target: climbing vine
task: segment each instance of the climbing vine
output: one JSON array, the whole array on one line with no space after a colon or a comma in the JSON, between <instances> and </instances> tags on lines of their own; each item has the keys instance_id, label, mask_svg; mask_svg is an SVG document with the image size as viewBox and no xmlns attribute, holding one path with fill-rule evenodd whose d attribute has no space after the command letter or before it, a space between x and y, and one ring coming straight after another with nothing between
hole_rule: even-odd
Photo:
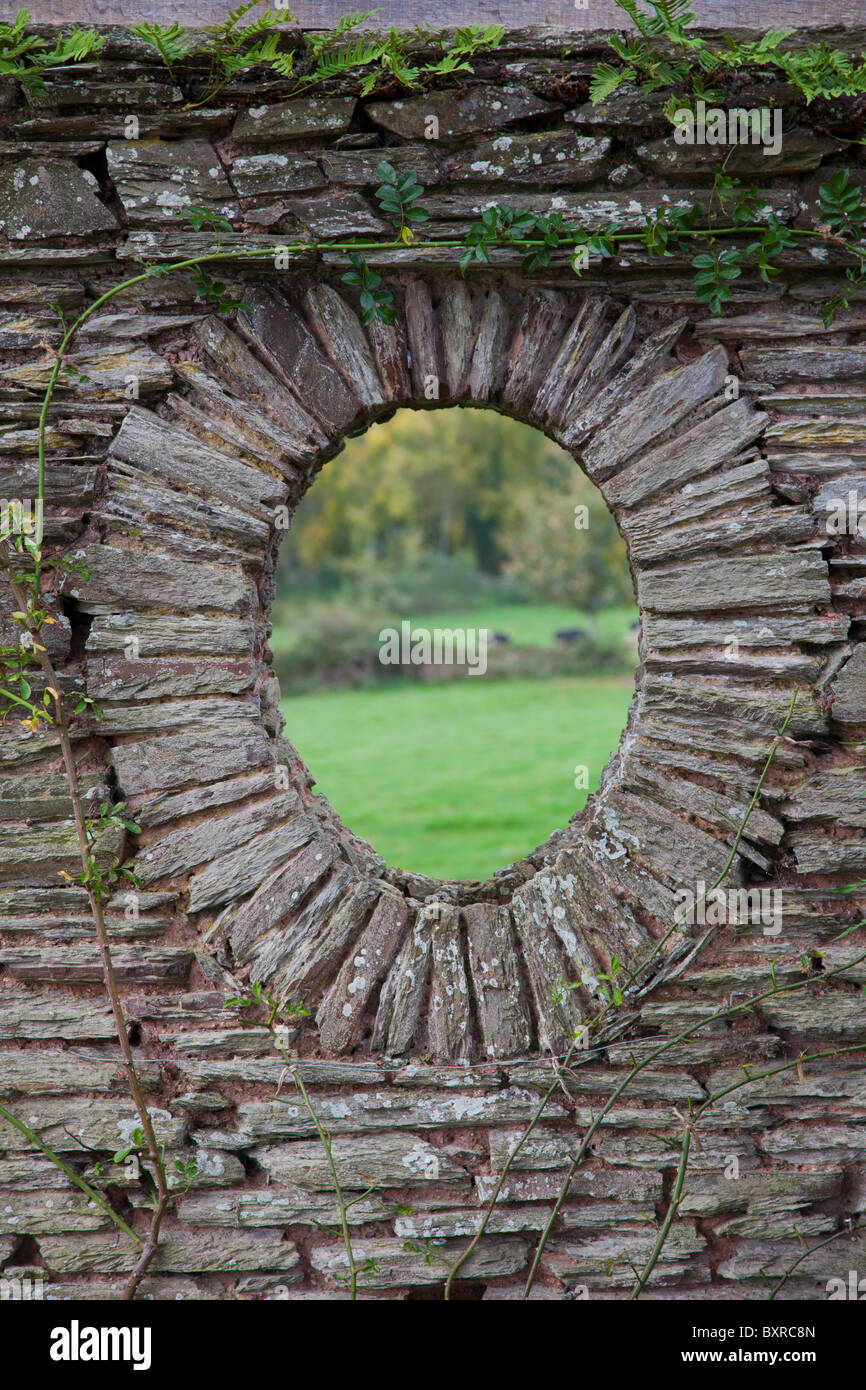
<instances>
[{"instance_id":1,"label":"climbing vine","mask_svg":"<svg viewBox=\"0 0 866 1390\"><path fill-rule=\"evenodd\" d=\"M642 246L653 259L689 255L696 301L720 316L744 270L753 270L768 285L783 270L779 260L802 243L833 245L844 258L847 288L833 295L822 308L826 327L866 283L866 206L862 186L847 168L838 170L819 188L819 220L810 227L792 227L761 203L761 193L727 171L736 144L716 165L706 201L650 213L639 231L609 221L587 231L570 225L560 213L540 214L495 203L458 239L418 239L417 227L430 217L421 200L424 190L413 170L400 174L384 159L375 171L382 182L374 194L384 215L396 225L396 247L456 248L464 275L475 263L489 264L492 249L515 248L527 276L549 267L556 252L566 254L577 277L594 261L612 259L627 246ZM339 80L343 91L355 88L362 97L384 89L420 90L473 72L473 58L500 46L503 26L465 26L449 36L422 26L380 34L369 31L378 10L346 14L333 29L300 36L290 29L296 22L288 9L265 8L253 18L261 0L249 0L196 35L178 24L137 23L131 31L156 52L174 81L192 82L186 108L211 103L228 82L258 69L291 82L273 96L293 96ZM609 34L608 43L619 63L598 62L589 85L590 100L597 105L626 87L645 95L666 92L665 113L673 124L697 102L725 100L724 80L768 72L782 77L797 98L834 100L866 94L866 60L819 43L792 50L783 46L791 30L770 31L757 41L740 42L728 37L721 48L690 28L696 17L689 0L638 0L616 0L638 34ZM29 87L44 82L44 71L73 64L102 46L98 34L74 29L49 49L44 40L26 34L28 15L22 9L13 24L0 25L0 69ZM365 262L365 250L392 248L394 241L356 242L304 242L307 253L341 250L352 260L344 281L361 289L364 319L392 322L393 297ZM188 263L204 296L223 310L238 306L215 292L200 264ZM215 215L190 208L194 226L215 225Z\"/></svg>"}]
</instances>

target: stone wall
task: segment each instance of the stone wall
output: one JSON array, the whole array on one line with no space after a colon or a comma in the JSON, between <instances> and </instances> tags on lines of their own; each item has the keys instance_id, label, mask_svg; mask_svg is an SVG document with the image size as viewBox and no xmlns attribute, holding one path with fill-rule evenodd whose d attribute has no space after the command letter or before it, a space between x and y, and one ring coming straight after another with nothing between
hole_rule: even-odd
<instances>
[{"instance_id":1,"label":"stone wall","mask_svg":"<svg viewBox=\"0 0 866 1390\"><path fill-rule=\"evenodd\" d=\"M59 325L146 263L202 253L213 241L175 216L191 204L230 220L222 245L250 252L295 240L385 235L373 193L379 159L418 171L438 248L367 253L397 295L397 325L362 327L338 252L293 261L289 270L252 256L219 272L248 307L223 321L179 273L134 286L87 321L48 416L46 543L87 566L48 596L57 622L45 630L66 687L97 698L103 716L74 725L83 784L92 802L122 794L143 825L127 846L107 832L102 851L135 853L143 890L108 909L116 966L139 1063L170 1165L197 1156L198 1178L172 1211L145 1294L158 1298L342 1298L343 1243L323 1151L264 1026L224 1003L249 976L314 1014L285 1035L334 1144L350 1208L363 1297L440 1297L446 1270L463 1248L572 1031L597 1014L613 956L634 965L640 985L549 1102L457 1287L461 1298L515 1297L581 1131L637 1056L766 984L773 959L779 983L830 971L862 952L861 902L837 889L865 876L866 556L862 535L827 535L832 500L864 485L864 311L858 300L825 331L817 306L843 282L842 258L831 244L792 250L772 286L744 273L723 321L695 306L687 257L657 261L636 249L576 280L564 253L530 282L508 249L461 279L452 242L492 201L638 228L658 206L688 206L712 179L713 149L675 145L658 100L623 96L589 106L586 80L603 46L585 37L565 62L561 34L514 32L463 87L361 100L344 88L285 103L258 77L225 88L215 109L193 108L128 33L114 30L99 63L53 77L42 99L0 89L1 496L33 496L37 419ZM603 492L627 540L642 616L641 659L627 731L585 813L486 883L439 883L390 866L339 822L283 731L266 638L280 523L345 438L398 408L492 407L535 425L569 448ZM7 721L0 737L0 1098L86 1176L134 1131L84 893L57 876L76 872L76 846L56 739ZM855 1050L758 1081L707 1113L683 1203L648 1297L758 1298L810 1240L854 1229L800 1264L779 1297L824 1299L827 1280L864 1266L866 1074ZM613 1109L571 1185L534 1296L623 1297L652 1245L670 1193L682 1113L743 1071L866 1043L863 965L707 1027L640 1073ZM115 1298L134 1255L112 1224L0 1118L0 1268L43 1267L54 1297ZM741 106L777 99L786 109L782 152L741 151L728 167L759 183L761 209L803 226L815 215L818 184L853 156L824 113L797 111L782 88L770 83L736 94ZM725 882L782 892L781 931L737 920L678 931L643 976L639 962L670 929L678 890L711 881L723 867L795 688L794 714ZM100 1174L118 1208L144 1221L148 1187L134 1161ZM18 640L4 593L3 641ZM577 985L553 1008L559 981Z\"/></svg>"}]
</instances>

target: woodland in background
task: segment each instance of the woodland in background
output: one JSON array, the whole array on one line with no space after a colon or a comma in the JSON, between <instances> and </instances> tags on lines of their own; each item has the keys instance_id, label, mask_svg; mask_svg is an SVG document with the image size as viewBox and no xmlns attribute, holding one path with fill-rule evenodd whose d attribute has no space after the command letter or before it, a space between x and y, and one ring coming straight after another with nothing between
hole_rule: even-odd
<instances>
[{"instance_id":1,"label":"woodland in background","mask_svg":"<svg viewBox=\"0 0 866 1390\"><path fill-rule=\"evenodd\" d=\"M379 666L377 637L382 625L435 618L458 626L488 626L510 639L495 648L491 668L497 675L548 675L633 669L634 654L625 636L633 616L633 595L624 542L602 497L569 455L536 430L493 412L454 408L446 411L406 411L348 443L344 452L326 466L295 519L281 551L272 645L284 690L359 683L417 672ZM581 631L577 641L555 642L556 628Z\"/></svg>"}]
</instances>

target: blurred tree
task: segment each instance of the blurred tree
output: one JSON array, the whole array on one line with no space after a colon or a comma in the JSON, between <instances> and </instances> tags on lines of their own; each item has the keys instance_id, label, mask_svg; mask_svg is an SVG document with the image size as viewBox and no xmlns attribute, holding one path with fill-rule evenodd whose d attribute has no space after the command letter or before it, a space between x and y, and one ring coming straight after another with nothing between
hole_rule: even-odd
<instances>
[{"instance_id":1,"label":"blurred tree","mask_svg":"<svg viewBox=\"0 0 866 1390\"><path fill-rule=\"evenodd\" d=\"M435 586L450 568L463 584L473 574L507 579L527 601L571 603L593 609L632 598L624 544L600 495L568 454L530 427L488 410L451 409L434 411L401 411L390 421L349 442L343 454L329 463L299 510L280 558L281 588L300 587L320 593L369 591L376 575L428 571ZM574 506L588 507L588 529L574 529Z\"/></svg>"},{"instance_id":2,"label":"blurred tree","mask_svg":"<svg viewBox=\"0 0 866 1390\"><path fill-rule=\"evenodd\" d=\"M634 597L625 544L613 517L597 489L572 463L570 474L555 480L545 477L538 485L521 495L521 523L519 536L515 536L506 572L531 601L563 604L592 612L608 606L632 603Z\"/></svg>"}]
</instances>

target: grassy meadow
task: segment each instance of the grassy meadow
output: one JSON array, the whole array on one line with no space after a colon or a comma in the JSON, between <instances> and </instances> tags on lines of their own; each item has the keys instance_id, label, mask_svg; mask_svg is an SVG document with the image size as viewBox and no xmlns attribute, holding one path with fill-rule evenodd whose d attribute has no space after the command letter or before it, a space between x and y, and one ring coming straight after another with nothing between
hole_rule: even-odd
<instances>
[{"instance_id":1,"label":"grassy meadow","mask_svg":"<svg viewBox=\"0 0 866 1390\"><path fill-rule=\"evenodd\" d=\"M324 691L285 699L286 731L317 778L317 785L353 831L369 840L390 864L417 872L452 878L482 878L531 850L584 805L588 791L574 789L574 767L587 765L592 792L624 726L633 689L631 677L490 681L482 677L429 686L405 683L357 690Z\"/></svg>"}]
</instances>

